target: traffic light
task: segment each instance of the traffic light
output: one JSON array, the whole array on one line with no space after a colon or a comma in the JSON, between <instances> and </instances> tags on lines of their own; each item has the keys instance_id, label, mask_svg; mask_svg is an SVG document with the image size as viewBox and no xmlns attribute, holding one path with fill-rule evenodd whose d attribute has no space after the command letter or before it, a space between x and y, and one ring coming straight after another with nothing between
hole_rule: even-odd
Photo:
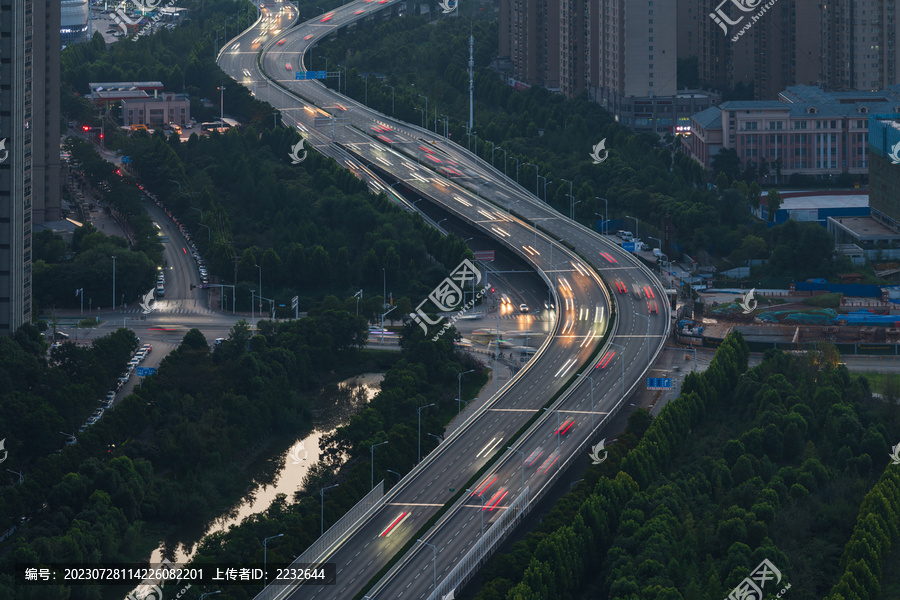
<instances>
[{"instance_id":1,"label":"traffic light","mask_svg":"<svg viewBox=\"0 0 900 600\"><path fill-rule=\"evenodd\" d=\"M490 291L492 292L490 293L494 293L495 292L495 288L492 287Z\"/></svg>"}]
</instances>

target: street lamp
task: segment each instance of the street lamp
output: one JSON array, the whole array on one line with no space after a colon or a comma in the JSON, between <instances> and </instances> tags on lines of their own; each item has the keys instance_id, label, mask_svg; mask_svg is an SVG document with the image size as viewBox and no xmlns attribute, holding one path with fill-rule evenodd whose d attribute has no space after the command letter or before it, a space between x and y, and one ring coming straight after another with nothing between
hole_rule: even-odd
<instances>
[{"instance_id":1,"label":"street lamp","mask_svg":"<svg viewBox=\"0 0 900 600\"><path fill-rule=\"evenodd\" d=\"M220 90L220 127L224 127L224 94L225 86L220 86L216 89Z\"/></svg>"},{"instance_id":2,"label":"street lamp","mask_svg":"<svg viewBox=\"0 0 900 600\"><path fill-rule=\"evenodd\" d=\"M577 377L581 377L585 378L590 382L591 390L591 410L592 424L591 433L594 429L594 383L592 379L588 376L583 374L577 374Z\"/></svg>"},{"instance_id":3,"label":"street lamp","mask_svg":"<svg viewBox=\"0 0 900 600\"><path fill-rule=\"evenodd\" d=\"M625 396L625 366L624 353L625 349L624 346L610 342L610 345L621 349L622 355L620 362L622 366L622 389L623 399Z\"/></svg>"},{"instance_id":4,"label":"street lamp","mask_svg":"<svg viewBox=\"0 0 900 600\"><path fill-rule=\"evenodd\" d=\"M255 291L257 290L251 290L251 336L255 328L254 311Z\"/></svg>"},{"instance_id":5,"label":"street lamp","mask_svg":"<svg viewBox=\"0 0 900 600\"><path fill-rule=\"evenodd\" d=\"M402 475L399 473L395 471L388 469L386 469L386 472L396 475L398 478L398 479L402 479Z\"/></svg>"},{"instance_id":6,"label":"street lamp","mask_svg":"<svg viewBox=\"0 0 900 600\"><path fill-rule=\"evenodd\" d=\"M283 537L284 534L280 534L264 538L263 542L264 550L264 589L267 583L267 542L272 539Z\"/></svg>"},{"instance_id":7,"label":"street lamp","mask_svg":"<svg viewBox=\"0 0 900 600\"><path fill-rule=\"evenodd\" d=\"M636 240L640 239L639 237L639 233L638 220L636 217L628 216L626 214L626 218L634 219L635 223L635 232L634 239Z\"/></svg>"},{"instance_id":8,"label":"street lamp","mask_svg":"<svg viewBox=\"0 0 900 600\"><path fill-rule=\"evenodd\" d=\"M261 305L262 303L262 296L261 275L261 266L257 264L258 265L254 265L259 269L259 289L261 301ZM261 314L261 309L260 312Z\"/></svg>"},{"instance_id":9,"label":"street lamp","mask_svg":"<svg viewBox=\"0 0 900 600\"><path fill-rule=\"evenodd\" d=\"M414 110L418 111L422 111L422 119L423 129L424 127L424 122L425 114L424 109L423 109L420 107L414 107Z\"/></svg>"},{"instance_id":10,"label":"street lamp","mask_svg":"<svg viewBox=\"0 0 900 600\"><path fill-rule=\"evenodd\" d=\"M428 110L428 97L422 94L416 94L420 97L425 98L425 110L423 114L423 116L427 118Z\"/></svg>"},{"instance_id":11,"label":"street lamp","mask_svg":"<svg viewBox=\"0 0 900 600\"><path fill-rule=\"evenodd\" d=\"M649 315L642 315L636 313L635 316L647 319L647 334L646 338L647 344L647 354L648 366L650 362L650 319Z\"/></svg>"},{"instance_id":12,"label":"street lamp","mask_svg":"<svg viewBox=\"0 0 900 600\"><path fill-rule=\"evenodd\" d=\"M192 210L197 210L200 214L200 219L202 222L203 216L203 211L200 209L196 207L190 206L189 208ZM180 183L179 186L180 188Z\"/></svg>"},{"instance_id":13,"label":"street lamp","mask_svg":"<svg viewBox=\"0 0 900 600\"><path fill-rule=\"evenodd\" d=\"M557 409L543 408L544 412L549 410L557 414L557 428L556 435L558 443L558 458L560 454L560 448L561 438L559 430L560 430L559 413Z\"/></svg>"},{"instance_id":14,"label":"street lamp","mask_svg":"<svg viewBox=\"0 0 900 600\"><path fill-rule=\"evenodd\" d=\"M374 448L378 446L383 445L388 443L388 440L380 443L372 445L370 448L371 454L371 485L370 489L374 489Z\"/></svg>"},{"instance_id":15,"label":"street lamp","mask_svg":"<svg viewBox=\"0 0 900 600\"><path fill-rule=\"evenodd\" d=\"M608 200L605 198L595 197L596 200L603 200L605 203L605 211L604 230L606 235L608 235Z\"/></svg>"},{"instance_id":16,"label":"street lamp","mask_svg":"<svg viewBox=\"0 0 900 600\"><path fill-rule=\"evenodd\" d=\"M338 484L333 484L335 485L328 486L324 488L320 489L321 503L321 531L320 535L324 535L324 492L329 489L340 486Z\"/></svg>"},{"instance_id":17,"label":"street lamp","mask_svg":"<svg viewBox=\"0 0 900 600\"><path fill-rule=\"evenodd\" d=\"M515 449L510 446L507 448L513 452L517 452L522 454L523 458L523 462L521 467L522 475L522 487L523 493L525 488L525 472L524 468L526 459L525 452L519 449Z\"/></svg>"},{"instance_id":18,"label":"street lamp","mask_svg":"<svg viewBox=\"0 0 900 600\"><path fill-rule=\"evenodd\" d=\"M476 371L473 369L458 374L458 398L457 396L458 404L458 420L461 413L461 405L462 401L461 394L461 377L466 374Z\"/></svg>"},{"instance_id":19,"label":"street lamp","mask_svg":"<svg viewBox=\"0 0 900 600\"><path fill-rule=\"evenodd\" d=\"M523 166L535 166L536 172L536 189L535 194L538 198L539 200L539 168L536 164L530 163L524 163ZM518 176L517 179L518 181Z\"/></svg>"},{"instance_id":20,"label":"street lamp","mask_svg":"<svg viewBox=\"0 0 900 600\"><path fill-rule=\"evenodd\" d=\"M114 311L116 307L115 296L116 298L115 283L116 283L115 276L115 262L117 257L114 254L112 257L113 264L112 293L112 307Z\"/></svg>"},{"instance_id":21,"label":"street lamp","mask_svg":"<svg viewBox=\"0 0 900 600\"><path fill-rule=\"evenodd\" d=\"M395 87L387 84L383 84L384 87L388 87L392 89L392 117L394 116L395 100Z\"/></svg>"},{"instance_id":22,"label":"street lamp","mask_svg":"<svg viewBox=\"0 0 900 600\"><path fill-rule=\"evenodd\" d=\"M211 245L211 231L210 227L202 223L197 224L203 227L208 229L208 245Z\"/></svg>"},{"instance_id":23,"label":"street lamp","mask_svg":"<svg viewBox=\"0 0 900 600\"><path fill-rule=\"evenodd\" d=\"M479 494L479 499L481 502L481 536L483 541L484 529L484 498ZM466 491L471 493L469 495L475 495L475 492L471 489L467 488Z\"/></svg>"},{"instance_id":24,"label":"street lamp","mask_svg":"<svg viewBox=\"0 0 900 600\"><path fill-rule=\"evenodd\" d=\"M561 181L570 183L570 190L569 194L570 200L570 218L574 221L574 207L575 207L573 191L573 184L572 180L561 179Z\"/></svg>"},{"instance_id":25,"label":"street lamp","mask_svg":"<svg viewBox=\"0 0 900 600\"><path fill-rule=\"evenodd\" d=\"M435 434L429 432L427 434L436 439L439 445L443 440L440 437Z\"/></svg>"},{"instance_id":26,"label":"street lamp","mask_svg":"<svg viewBox=\"0 0 900 600\"><path fill-rule=\"evenodd\" d=\"M436 405L433 403L425 406L418 407L418 462L421 462L421 410Z\"/></svg>"},{"instance_id":27,"label":"street lamp","mask_svg":"<svg viewBox=\"0 0 900 600\"><path fill-rule=\"evenodd\" d=\"M433 581L433 586L436 592L436 556L437 552L436 550L436 546L420 539L416 540L425 545L431 546L433 550L433 564L434 570L433 568L434 573L433 577L434 583Z\"/></svg>"}]
</instances>

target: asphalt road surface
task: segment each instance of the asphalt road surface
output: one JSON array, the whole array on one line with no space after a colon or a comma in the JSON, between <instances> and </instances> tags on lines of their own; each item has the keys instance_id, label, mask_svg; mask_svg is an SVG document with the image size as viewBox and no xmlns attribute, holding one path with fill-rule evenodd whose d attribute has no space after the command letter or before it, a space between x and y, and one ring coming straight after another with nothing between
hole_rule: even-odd
<instances>
[{"instance_id":1,"label":"asphalt road surface","mask_svg":"<svg viewBox=\"0 0 900 600\"><path fill-rule=\"evenodd\" d=\"M226 45L218 59L222 69L280 111L285 124L298 129L316 150L330 156L401 204L407 204L378 174L389 174L409 191L443 205L445 210L473 224L500 244L518 253L544 275L554 291L553 301L531 313L554 325L543 349L499 395L486 403L391 490L388 501L326 558L338 566L337 585L281 589L277 597L346 599L357 593L440 507L483 466L508 444L511 436L577 373L583 371L593 384L581 380L514 447L523 453L506 452L476 484L476 494L455 505L423 538L436 548L437 581L441 581L481 536L481 517L486 530L526 484L532 496L548 483L561 464L591 436L592 426L622 400L623 392L639 380L661 347L669 325L669 313L656 278L619 248L546 206L486 163L438 135L375 112L312 81L294 81L293 74L304 69L303 54L313 44L342 27L378 12L394 10L395 0L382 3L358 1L289 29L297 11L284 4L265 12L254 27ZM433 591L433 549L417 545L376 589L366 592L376 598L427 598ZM614 304L618 309L611 343L593 361L587 362L612 323L609 315ZM597 269L610 284L611 296L587 263ZM538 225L555 238L516 218L517 214ZM383 534L405 512L399 523Z\"/></svg>"}]
</instances>

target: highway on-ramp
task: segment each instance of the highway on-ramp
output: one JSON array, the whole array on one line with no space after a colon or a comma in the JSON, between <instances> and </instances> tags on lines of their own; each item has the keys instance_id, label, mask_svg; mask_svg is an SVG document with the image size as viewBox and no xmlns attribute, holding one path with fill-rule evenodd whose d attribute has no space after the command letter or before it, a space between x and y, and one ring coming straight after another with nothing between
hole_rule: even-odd
<instances>
[{"instance_id":1,"label":"highway on-ramp","mask_svg":"<svg viewBox=\"0 0 900 600\"><path fill-rule=\"evenodd\" d=\"M386 501L326 556L338 566L337 585L275 589L265 597L346 599L358 594L408 540L485 465L491 466L475 483L472 495L466 494L422 538L433 547L418 544L368 595L379 598L426 598L480 538L491 525L526 485L532 497L553 480L553 475L591 436L592 427L623 401L623 393L638 382L663 343L669 324L669 312L658 281L628 253L548 207L478 158L436 134L379 114L313 81L294 81L293 73L304 70L303 55L311 45L351 22L392 10L391 2L357 1L291 28L297 11L285 3L268 8L254 26L226 45L218 59L221 68L279 111L285 124L298 129L316 150L330 156L401 203L406 203L385 184L395 181L478 228L529 262L553 289L553 297L539 314L553 320L551 334L537 356L497 395L478 410L390 492ZM578 385L572 386L508 453L495 460L518 430L578 373L583 373ZM594 354L605 334L612 342ZM609 284L603 287L598 272Z\"/></svg>"}]
</instances>

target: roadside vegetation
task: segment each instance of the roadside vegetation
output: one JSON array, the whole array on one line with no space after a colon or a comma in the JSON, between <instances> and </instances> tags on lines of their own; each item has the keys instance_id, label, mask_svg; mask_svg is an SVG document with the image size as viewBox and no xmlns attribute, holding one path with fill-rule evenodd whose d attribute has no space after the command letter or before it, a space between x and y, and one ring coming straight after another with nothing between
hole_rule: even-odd
<instances>
[{"instance_id":1,"label":"roadside vegetation","mask_svg":"<svg viewBox=\"0 0 900 600\"><path fill-rule=\"evenodd\" d=\"M764 587L768 598L790 584L790 597L804 600L894 597L897 583L883 584L897 567L895 519L900 511L900 471L889 459L890 448L900 437L900 414L895 403L872 398L866 377L852 378L828 350L796 356L768 350L762 364L747 371L748 350L739 334L733 334L722 344L707 372L687 375L680 395L653 420L643 411L634 412L625 431L610 448L610 461L587 468L585 483L559 501L536 529L493 560L481 573L478 600L534 600L546 598L687 599L724 598L766 558L782 573L781 585Z\"/></svg>"},{"instance_id":2,"label":"roadside vegetation","mask_svg":"<svg viewBox=\"0 0 900 600\"><path fill-rule=\"evenodd\" d=\"M849 266L831 259L834 239L825 229L813 223L791 222L771 228L750 213L759 207L763 177L757 167L743 173L727 160L717 165L710 177L700 165L672 148L675 141L669 136L662 143L655 134L635 134L617 123L597 104L583 96L570 100L536 86L519 92L508 85L488 66L497 54L497 20L444 18L435 22L428 16L408 16L383 22L361 24L350 33L326 41L312 50L311 66L338 65L346 67L343 93L384 113L435 130L435 107L438 113L437 132L444 133L444 114L451 140L476 151L480 157L506 173L544 200L546 176L546 200L564 215L570 215L570 184L578 220L592 227L606 215L606 197L609 217L628 230L634 221L625 219L626 214L640 219L640 235L647 244L650 236L662 239L667 220L680 253L686 254L726 269L752 259L770 259L771 265L759 272L765 278L775 275L788 278L830 277ZM467 70L470 32L474 33L475 84L475 135L466 137L469 106ZM589 153L603 139L609 155L601 165L593 164ZM337 79L325 83L336 90Z\"/></svg>"}]
</instances>

